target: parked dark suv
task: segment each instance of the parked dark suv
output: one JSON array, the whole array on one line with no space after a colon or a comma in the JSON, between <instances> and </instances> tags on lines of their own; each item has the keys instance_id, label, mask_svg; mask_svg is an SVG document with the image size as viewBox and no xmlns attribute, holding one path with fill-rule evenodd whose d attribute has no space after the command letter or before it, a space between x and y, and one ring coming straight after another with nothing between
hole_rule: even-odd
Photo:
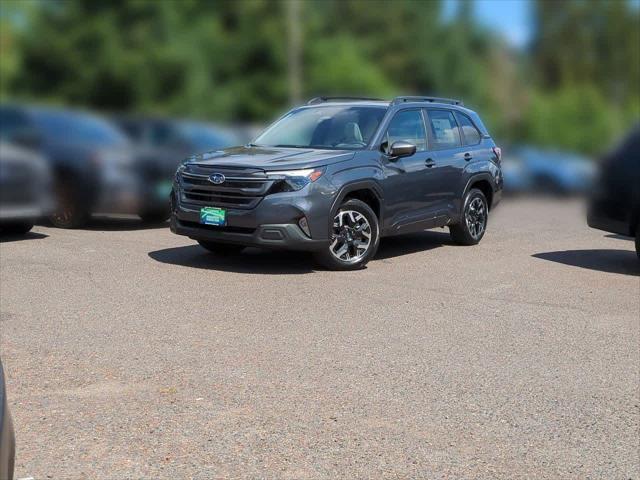
<instances>
[{"instance_id":1,"label":"parked dark suv","mask_svg":"<svg viewBox=\"0 0 640 480\"><path fill-rule=\"evenodd\" d=\"M609 152L602 158L597 182L590 196L588 212L588 223L590 227L625 236L634 237L637 254L640 260L640 124L638 124L618 146Z\"/></svg>"},{"instance_id":2,"label":"parked dark suv","mask_svg":"<svg viewBox=\"0 0 640 480\"><path fill-rule=\"evenodd\" d=\"M427 97L399 97L390 102L380 100L320 97L286 114L272 125L251 144L189 157L178 169L173 186L171 228L173 232L197 240L205 249L215 252L236 252L247 246L254 246L313 251L321 263L331 269L346 270L361 268L375 255L381 237L448 226L453 240L460 244L471 245L478 243L484 235L489 211L499 201L502 191L501 154L476 113L463 107L460 101Z\"/></svg>"}]
</instances>

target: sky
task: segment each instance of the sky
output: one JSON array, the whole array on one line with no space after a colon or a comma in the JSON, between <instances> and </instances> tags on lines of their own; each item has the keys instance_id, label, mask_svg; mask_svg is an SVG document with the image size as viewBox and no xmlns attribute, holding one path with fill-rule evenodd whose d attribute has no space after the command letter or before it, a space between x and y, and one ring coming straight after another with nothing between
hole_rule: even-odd
<instances>
[{"instance_id":1,"label":"sky","mask_svg":"<svg viewBox=\"0 0 640 480\"><path fill-rule=\"evenodd\" d=\"M450 20L455 14L459 4L463 1L472 1L474 14L478 21L485 26L495 28L503 35L509 44L517 48L523 48L527 46L532 34L533 6L532 0L444 0L443 17ZM626 0L635 8L640 9L640 0Z\"/></svg>"},{"instance_id":2,"label":"sky","mask_svg":"<svg viewBox=\"0 0 640 480\"><path fill-rule=\"evenodd\" d=\"M530 39L532 28L532 2L529 0L473 0L473 7L474 14L479 22L488 27L494 28L502 33L506 40L513 46L519 48L525 47ZM446 20L454 16L460 2L465 0L445 0L443 15Z\"/></svg>"}]
</instances>

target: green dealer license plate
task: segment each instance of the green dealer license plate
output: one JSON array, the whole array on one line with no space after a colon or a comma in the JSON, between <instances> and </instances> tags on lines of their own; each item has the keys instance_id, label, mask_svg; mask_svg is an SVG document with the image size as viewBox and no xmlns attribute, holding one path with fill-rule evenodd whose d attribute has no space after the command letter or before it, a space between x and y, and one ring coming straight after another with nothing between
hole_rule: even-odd
<instances>
[{"instance_id":1,"label":"green dealer license plate","mask_svg":"<svg viewBox=\"0 0 640 480\"><path fill-rule=\"evenodd\" d=\"M224 226L226 223L226 212L224 209L213 207L202 207L200 211L200 223L207 225Z\"/></svg>"}]
</instances>

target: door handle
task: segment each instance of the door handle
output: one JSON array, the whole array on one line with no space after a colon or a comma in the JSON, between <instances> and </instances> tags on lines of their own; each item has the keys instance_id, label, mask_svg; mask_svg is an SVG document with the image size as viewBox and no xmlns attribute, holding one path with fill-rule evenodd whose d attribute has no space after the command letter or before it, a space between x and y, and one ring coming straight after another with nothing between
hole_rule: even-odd
<instances>
[{"instance_id":1,"label":"door handle","mask_svg":"<svg viewBox=\"0 0 640 480\"><path fill-rule=\"evenodd\" d=\"M428 168L430 168L434 166L435 165L435 161L434 161L430 158L425 161L425 166Z\"/></svg>"},{"instance_id":2,"label":"door handle","mask_svg":"<svg viewBox=\"0 0 640 480\"><path fill-rule=\"evenodd\" d=\"M472 155L468 152L464 154L464 158L466 161L470 161L472 159Z\"/></svg>"}]
</instances>

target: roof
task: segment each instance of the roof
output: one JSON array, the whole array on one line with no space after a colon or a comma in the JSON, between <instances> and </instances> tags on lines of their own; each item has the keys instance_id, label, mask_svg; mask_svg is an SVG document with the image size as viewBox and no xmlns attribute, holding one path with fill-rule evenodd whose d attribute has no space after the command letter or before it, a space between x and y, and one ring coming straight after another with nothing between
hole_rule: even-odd
<instances>
[{"instance_id":1,"label":"roof","mask_svg":"<svg viewBox=\"0 0 640 480\"><path fill-rule=\"evenodd\" d=\"M309 100L306 105L315 105L329 102L334 103L355 103L365 102L368 103L385 104L394 105L404 103L431 103L446 104L460 106L464 106L464 104L461 100L448 98L427 96L399 96L390 101L376 98L349 96L319 96Z\"/></svg>"}]
</instances>

